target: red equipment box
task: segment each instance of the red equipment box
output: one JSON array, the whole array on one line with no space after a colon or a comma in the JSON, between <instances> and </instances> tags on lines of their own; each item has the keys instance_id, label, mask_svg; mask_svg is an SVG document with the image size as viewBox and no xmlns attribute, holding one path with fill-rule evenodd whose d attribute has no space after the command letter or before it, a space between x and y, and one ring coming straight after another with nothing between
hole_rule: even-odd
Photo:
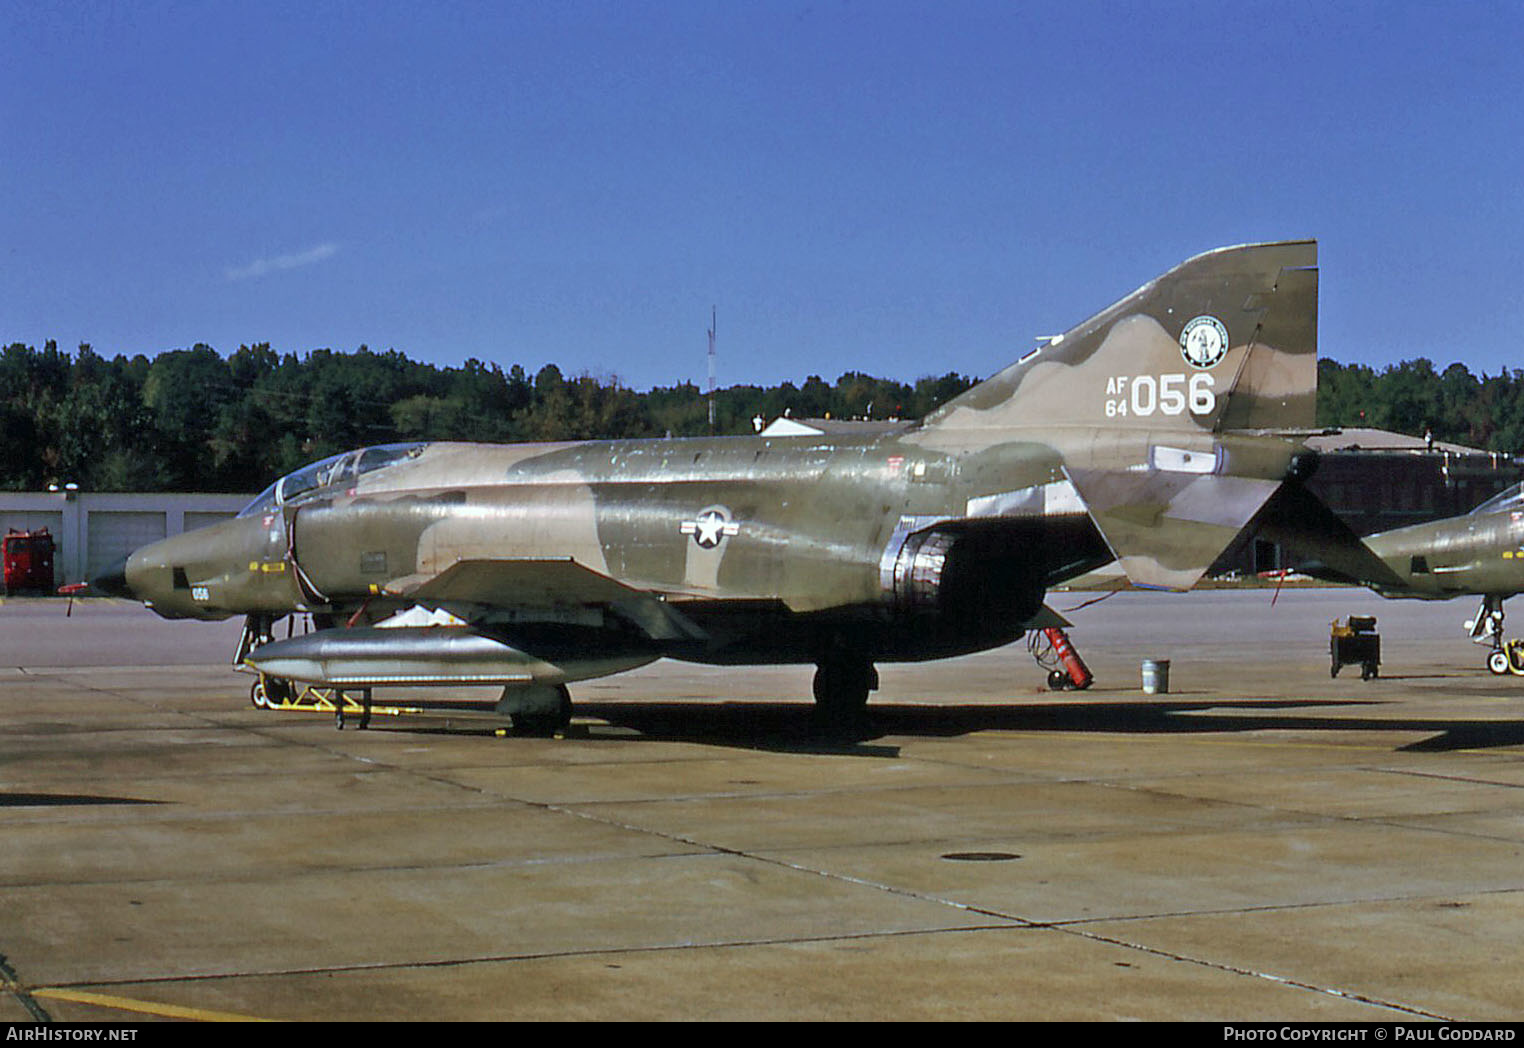
<instances>
[{"instance_id":1,"label":"red equipment box","mask_svg":"<svg viewBox=\"0 0 1524 1048\"><path fill-rule=\"evenodd\" d=\"M54 541L46 527L30 531L10 530L0 541L0 558L3 562L4 595L33 591L51 595L54 588Z\"/></svg>"}]
</instances>

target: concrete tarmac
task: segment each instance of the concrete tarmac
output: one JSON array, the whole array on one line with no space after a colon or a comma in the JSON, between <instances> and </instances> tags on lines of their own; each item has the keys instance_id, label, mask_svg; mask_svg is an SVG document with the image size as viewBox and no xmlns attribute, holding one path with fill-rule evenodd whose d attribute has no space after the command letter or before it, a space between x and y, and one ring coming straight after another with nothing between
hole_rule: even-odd
<instances>
[{"instance_id":1,"label":"concrete tarmac","mask_svg":"<svg viewBox=\"0 0 1524 1048\"><path fill-rule=\"evenodd\" d=\"M579 717L565 739L496 738L492 718L378 719L369 731L335 731L331 717L253 709L246 677L228 666L240 625L165 622L126 602L5 601L0 615L0 1020L867 1019L1516 1020L1524 1003L1524 677L1492 677L1460 629L1473 603L1387 602L1361 591L1286 589L1165 594L1123 593L1072 613L1072 638L1097 675L1088 692L1053 694L1022 645L950 662L885 667L863 739L835 742L810 732L809 667L712 669L669 663L573 687ZM1378 680L1329 673L1328 623L1351 613L1377 615L1386 657ZM1171 659L1169 695L1140 693L1141 659ZM1061 612L1096 595L1053 594Z\"/></svg>"}]
</instances>

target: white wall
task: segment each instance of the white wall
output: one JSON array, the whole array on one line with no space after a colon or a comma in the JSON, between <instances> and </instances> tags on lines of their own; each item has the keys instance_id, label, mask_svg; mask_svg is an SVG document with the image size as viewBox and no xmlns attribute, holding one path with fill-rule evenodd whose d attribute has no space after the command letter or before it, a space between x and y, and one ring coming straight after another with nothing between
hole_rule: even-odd
<instances>
[{"instance_id":1,"label":"white wall","mask_svg":"<svg viewBox=\"0 0 1524 1048\"><path fill-rule=\"evenodd\" d=\"M34 492L0 492L0 534L10 528L30 530L46 525L55 542L55 585L63 585L88 580L89 576L144 542L176 534L231 517L254 497L250 494Z\"/></svg>"}]
</instances>

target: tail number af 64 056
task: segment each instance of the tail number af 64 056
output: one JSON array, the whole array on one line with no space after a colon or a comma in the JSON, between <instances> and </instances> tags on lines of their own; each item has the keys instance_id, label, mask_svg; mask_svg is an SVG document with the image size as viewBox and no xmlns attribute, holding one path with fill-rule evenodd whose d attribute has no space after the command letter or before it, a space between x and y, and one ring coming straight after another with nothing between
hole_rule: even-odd
<instances>
[{"instance_id":1,"label":"tail number af 64 056","mask_svg":"<svg viewBox=\"0 0 1524 1048\"><path fill-rule=\"evenodd\" d=\"M1188 411L1193 415L1210 415L1215 408L1216 400L1214 375L1203 372L1193 374L1173 373L1160 375L1114 376L1107 380L1105 407L1106 417L1147 417L1155 415L1178 416Z\"/></svg>"}]
</instances>

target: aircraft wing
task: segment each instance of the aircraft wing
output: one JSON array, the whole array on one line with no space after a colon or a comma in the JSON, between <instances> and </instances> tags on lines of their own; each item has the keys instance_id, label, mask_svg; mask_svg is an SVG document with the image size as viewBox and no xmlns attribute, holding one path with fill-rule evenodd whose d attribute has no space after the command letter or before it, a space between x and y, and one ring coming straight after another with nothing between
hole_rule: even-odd
<instances>
[{"instance_id":1,"label":"aircraft wing","mask_svg":"<svg viewBox=\"0 0 1524 1048\"><path fill-rule=\"evenodd\" d=\"M635 588L581 564L571 557L525 557L461 560L435 575L411 575L392 580L382 588L386 594L406 597L425 607L444 607L469 620L480 616L469 613L469 609L510 609L531 611L599 606L611 608L655 639L704 639L706 634L687 618L653 592Z\"/></svg>"},{"instance_id":2,"label":"aircraft wing","mask_svg":"<svg viewBox=\"0 0 1524 1048\"><path fill-rule=\"evenodd\" d=\"M555 606L609 603L638 596L642 592L580 564L570 557L530 557L460 560L435 575L410 575L389 582L384 588L386 592L428 603L462 602L527 606Z\"/></svg>"}]
</instances>

